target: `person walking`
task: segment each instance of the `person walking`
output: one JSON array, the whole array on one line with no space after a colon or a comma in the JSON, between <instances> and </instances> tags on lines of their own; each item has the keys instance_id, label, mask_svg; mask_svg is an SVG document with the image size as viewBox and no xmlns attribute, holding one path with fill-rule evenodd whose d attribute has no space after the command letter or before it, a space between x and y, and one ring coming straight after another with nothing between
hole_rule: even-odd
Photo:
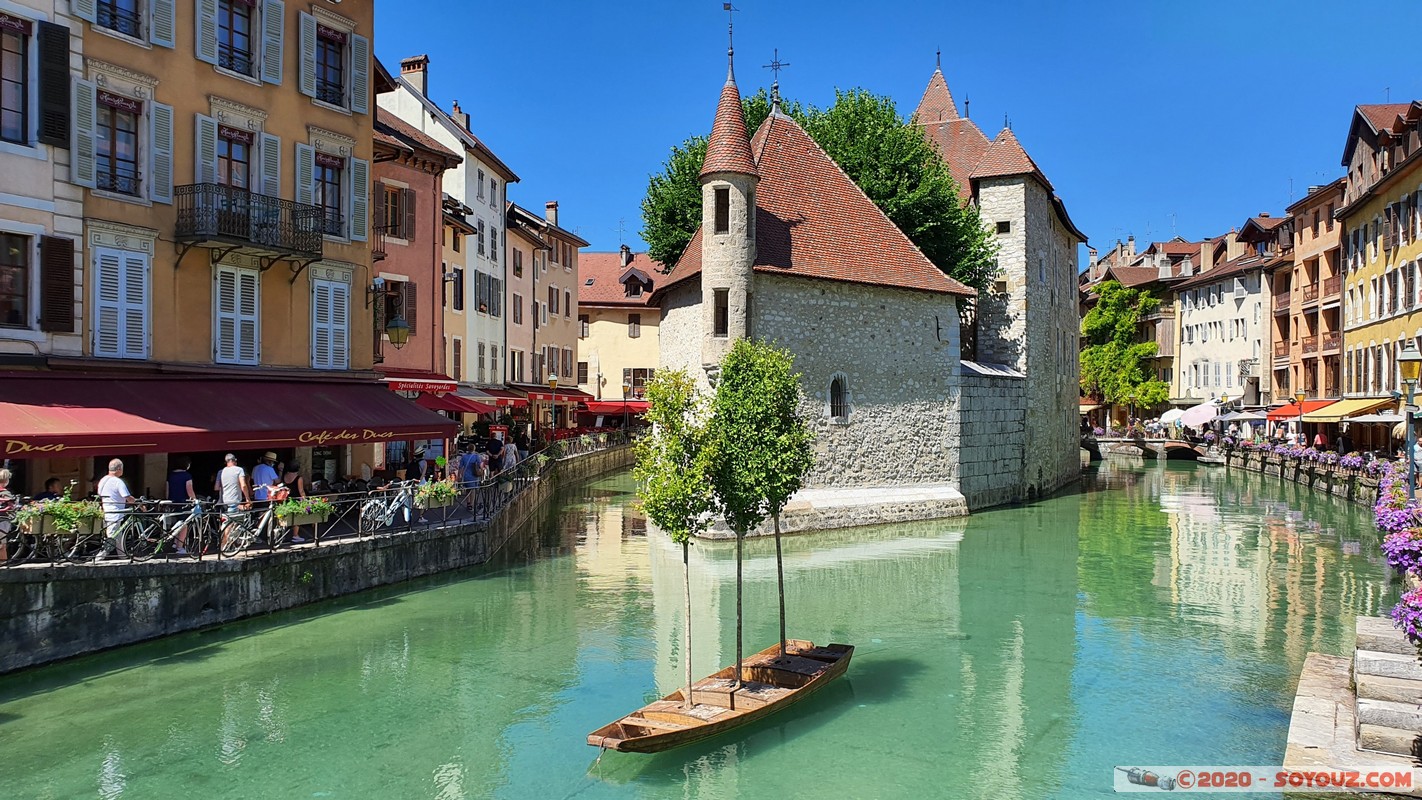
<instances>
[{"instance_id":1,"label":"person walking","mask_svg":"<svg viewBox=\"0 0 1422 800\"><path fill-rule=\"evenodd\" d=\"M228 515L235 515L250 508L251 496L250 488L245 471L237 463L237 457L230 453L225 456L226 465L219 473L214 487L219 493L221 502ZM226 546L231 528L233 523L229 521L222 529L222 546Z\"/></svg>"},{"instance_id":2,"label":"person walking","mask_svg":"<svg viewBox=\"0 0 1422 800\"><path fill-rule=\"evenodd\" d=\"M100 480L97 488L105 519L105 541L103 547L95 557L96 562L105 560L112 553L123 554L122 543L115 539L118 528L130 506L137 502L123 479L124 465L122 460L116 458L109 461L107 474Z\"/></svg>"},{"instance_id":3,"label":"person walking","mask_svg":"<svg viewBox=\"0 0 1422 800\"><path fill-rule=\"evenodd\" d=\"M301 464L294 460L289 464L285 465L281 478L281 482L289 491L289 498L307 498L306 485L301 472ZM290 543L299 544L305 543L307 539L301 536L301 526L295 524L291 529Z\"/></svg>"},{"instance_id":4,"label":"person walking","mask_svg":"<svg viewBox=\"0 0 1422 800\"><path fill-rule=\"evenodd\" d=\"M168 502L177 505L186 505L196 501L196 496L190 471L191 461L187 458L181 458L176 461L175 467L170 473L167 480L167 486ZM187 527L186 514L176 532L177 555L185 555L187 542Z\"/></svg>"}]
</instances>

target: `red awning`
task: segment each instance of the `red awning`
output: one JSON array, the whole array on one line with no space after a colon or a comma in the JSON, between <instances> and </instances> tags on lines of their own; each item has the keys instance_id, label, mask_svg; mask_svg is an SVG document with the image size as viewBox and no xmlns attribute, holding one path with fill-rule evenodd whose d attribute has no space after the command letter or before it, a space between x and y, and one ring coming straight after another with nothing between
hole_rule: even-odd
<instances>
[{"instance_id":1,"label":"red awning","mask_svg":"<svg viewBox=\"0 0 1422 800\"><path fill-rule=\"evenodd\" d=\"M1325 400L1304 400L1302 406L1302 412L1297 402L1291 402L1267 412L1266 417L1270 422L1296 420L1301 414L1306 414L1329 405L1337 401L1324 399Z\"/></svg>"},{"instance_id":2,"label":"red awning","mask_svg":"<svg viewBox=\"0 0 1422 800\"><path fill-rule=\"evenodd\" d=\"M383 379L392 391L425 392L439 394L456 391L459 384L452 378L439 372L414 370L384 369L378 367Z\"/></svg>"},{"instance_id":3,"label":"red awning","mask_svg":"<svg viewBox=\"0 0 1422 800\"><path fill-rule=\"evenodd\" d=\"M503 407L524 407L528 405L526 397L518 393L501 389L485 388L466 388L459 389L460 394L476 401L497 405Z\"/></svg>"},{"instance_id":4,"label":"red awning","mask_svg":"<svg viewBox=\"0 0 1422 800\"><path fill-rule=\"evenodd\" d=\"M624 403L623 401L588 401L584 403L587 411L591 413L602 414L620 414L625 413L637 414L644 413L649 407L649 402L644 400L629 400Z\"/></svg>"},{"instance_id":5,"label":"red awning","mask_svg":"<svg viewBox=\"0 0 1422 800\"><path fill-rule=\"evenodd\" d=\"M184 452L339 445L451 437L457 432L457 423L421 408L377 383L273 381L196 377L192 378L102 377L24 372L0 374L0 452L11 458L101 455L148 452Z\"/></svg>"},{"instance_id":6,"label":"red awning","mask_svg":"<svg viewBox=\"0 0 1422 800\"><path fill-rule=\"evenodd\" d=\"M544 402L583 402L596 399L590 394L576 389L559 388L555 391L542 386L518 384L511 384L511 387L526 394L528 400Z\"/></svg>"},{"instance_id":7,"label":"red awning","mask_svg":"<svg viewBox=\"0 0 1422 800\"><path fill-rule=\"evenodd\" d=\"M435 395L423 392L415 401L418 405L432 410L459 413L472 413L476 414L493 413L498 409L494 406L474 401L456 394Z\"/></svg>"}]
</instances>

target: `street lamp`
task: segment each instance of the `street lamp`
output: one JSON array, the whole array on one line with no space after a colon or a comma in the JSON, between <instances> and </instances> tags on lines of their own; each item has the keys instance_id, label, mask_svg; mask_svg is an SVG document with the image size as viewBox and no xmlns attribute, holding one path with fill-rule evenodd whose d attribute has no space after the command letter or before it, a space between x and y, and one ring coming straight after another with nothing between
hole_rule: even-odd
<instances>
[{"instance_id":1,"label":"street lamp","mask_svg":"<svg viewBox=\"0 0 1422 800\"><path fill-rule=\"evenodd\" d=\"M398 350L402 348L407 343L410 333L410 328L403 316L397 315L387 323L385 331L392 345Z\"/></svg>"},{"instance_id":2,"label":"street lamp","mask_svg":"<svg viewBox=\"0 0 1422 800\"><path fill-rule=\"evenodd\" d=\"M1406 387L1406 412L1403 417L1406 428L1406 442L1408 461L1408 487L1410 499L1415 499L1416 471L1415 446L1415 434L1412 418L1412 408L1416 386L1419 378L1419 371L1422 367L1422 357L1412 340L1407 340L1397 358L1397 362L1402 379Z\"/></svg>"},{"instance_id":3,"label":"street lamp","mask_svg":"<svg viewBox=\"0 0 1422 800\"><path fill-rule=\"evenodd\" d=\"M628 395L632 387L629 381L624 381L622 387L624 410L624 432L630 428L630 421L627 403Z\"/></svg>"},{"instance_id":4,"label":"street lamp","mask_svg":"<svg viewBox=\"0 0 1422 800\"><path fill-rule=\"evenodd\" d=\"M550 389L550 425L553 430L557 429L556 410L556 391L559 379L556 373L550 371L548 378L548 382Z\"/></svg>"},{"instance_id":5,"label":"street lamp","mask_svg":"<svg viewBox=\"0 0 1422 800\"><path fill-rule=\"evenodd\" d=\"M1304 402L1307 396L1303 389L1299 389L1295 391L1295 401L1299 407L1298 437L1297 444L1302 447L1306 445L1303 426Z\"/></svg>"}]
</instances>

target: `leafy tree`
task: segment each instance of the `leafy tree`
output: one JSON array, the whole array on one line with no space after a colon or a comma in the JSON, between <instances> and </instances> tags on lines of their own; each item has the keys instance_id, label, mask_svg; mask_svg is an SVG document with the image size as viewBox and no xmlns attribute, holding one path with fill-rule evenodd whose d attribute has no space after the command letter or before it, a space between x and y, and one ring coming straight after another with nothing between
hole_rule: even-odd
<instances>
[{"instance_id":1,"label":"leafy tree","mask_svg":"<svg viewBox=\"0 0 1422 800\"><path fill-rule=\"evenodd\" d=\"M689 578L689 545L693 537L706 530L711 521L712 499L707 473L708 457L704 403L698 397L693 379L682 370L659 370L645 389L649 405L644 417L651 423L651 432L637 440L634 475L637 481L640 505L651 521L682 546L685 587L685 660L687 687L684 699L688 708L694 706L691 655L691 596Z\"/></svg>"},{"instance_id":2,"label":"leafy tree","mask_svg":"<svg viewBox=\"0 0 1422 800\"><path fill-rule=\"evenodd\" d=\"M1080 383L1083 391L1108 403L1150 408L1166 402L1169 397L1169 385L1153 376L1147 363L1159 353L1156 342L1136 342L1140 320L1159 306L1161 301L1148 291L1128 288L1114 280L1107 280L1093 288L1099 299L1082 321L1082 333L1087 345L1082 353Z\"/></svg>"},{"instance_id":3,"label":"leafy tree","mask_svg":"<svg viewBox=\"0 0 1422 800\"><path fill-rule=\"evenodd\" d=\"M825 111L782 101L782 110L796 120L877 206L944 272L971 286L982 289L995 277L995 243L984 227L975 205L962 203L956 183L933 146L915 126L905 124L890 99L859 89L837 92L836 103ZM650 258L670 266L676 262L701 223L700 170L706 154L706 137L692 137L673 149L660 172L650 177L648 191L642 203L644 240L648 243ZM753 132L770 112L770 100L763 91L742 100L748 128Z\"/></svg>"},{"instance_id":4,"label":"leafy tree","mask_svg":"<svg viewBox=\"0 0 1422 800\"><path fill-rule=\"evenodd\" d=\"M755 340L738 339L722 362L707 433L711 454L709 474L716 507L737 538L737 679L739 683L743 661L743 603L742 570L744 537L769 515L776 519L777 570L780 586L781 653L785 643L783 571L778 524L779 514L812 465L812 434L796 410L800 401L799 376L793 373L793 358L789 352Z\"/></svg>"}]
</instances>

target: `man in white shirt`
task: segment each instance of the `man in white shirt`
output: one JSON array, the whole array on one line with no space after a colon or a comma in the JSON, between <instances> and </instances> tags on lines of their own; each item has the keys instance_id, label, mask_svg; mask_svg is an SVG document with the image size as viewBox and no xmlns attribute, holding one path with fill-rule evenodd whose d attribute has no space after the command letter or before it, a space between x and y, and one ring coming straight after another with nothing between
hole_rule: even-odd
<instances>
[{"instance_id":1,"label":"man in white shirt","mask_svg":"<svg viewBox=\"0 0 1422 800\"><path fill-rule=\"evenodd\" d=\"M117 549L117 543L112 540L129 506L137 502L136 498L132 496L122 476L124 469L123 461L116 458L109 462L107 475L100 479L98 486L98 492L104 513L106 534L108 538L103 551L97 556L95 560L103 560L111 548Z\"/></svg>"},{"instance_id":2,"label":"man in white shirt","mask_svg":"<svg viewBox=\"0 0 1422 800\"><path fill-rule=\"evenodd\" d=\"M237 463L237 457L230 453L225 456L226 466L219 473L216 489L221 492L221 500L229 512L238 512L241 506L250 501L250 493L245 472Z\"/></svg>"}]
</instances>

